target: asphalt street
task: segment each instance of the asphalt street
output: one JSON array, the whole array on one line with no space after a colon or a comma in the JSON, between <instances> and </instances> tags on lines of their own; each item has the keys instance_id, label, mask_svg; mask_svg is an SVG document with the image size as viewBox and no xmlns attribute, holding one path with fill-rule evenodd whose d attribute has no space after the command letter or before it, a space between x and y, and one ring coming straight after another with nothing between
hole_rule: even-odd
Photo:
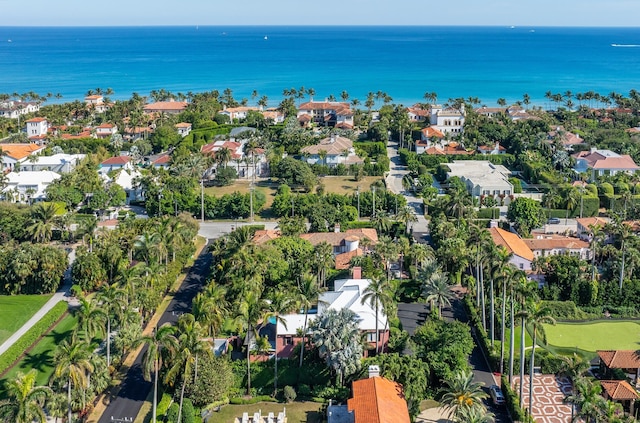
<instances>
[{"instance_id":1,"label":"asphalt street","mask_svg":"<svg viewBox=\"0 0 640 423\"><path fill-rule=\"evenodd\" d=\"M142 369L142 358L147 348L144 347L127 374L117 395L110 402L98 423L132 423L135 419L152 388L152 383L144 380ZM201 289L206 279L213 259L205 247L196 260L159 322L159 326L167 322L175 323L179 316L190 311L193 298Z\"/></svg>"}]
</instances>

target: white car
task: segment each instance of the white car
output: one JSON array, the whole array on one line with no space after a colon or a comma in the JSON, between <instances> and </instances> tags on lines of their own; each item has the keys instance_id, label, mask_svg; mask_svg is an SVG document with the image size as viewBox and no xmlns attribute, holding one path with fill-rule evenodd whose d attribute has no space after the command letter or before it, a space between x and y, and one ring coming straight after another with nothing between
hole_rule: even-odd
<instances>
[{"instance_id":1,"label":"white car","mask_svg":"<svg viewBox=\"0 0 640 423\"><path fill-rule=\"evenodd\" d=\"M489 389L491 398L492 398L494 405L500 406L505 404L505 398L500 388L496 385L492 385Z\"/></svg>"}]
</instances>

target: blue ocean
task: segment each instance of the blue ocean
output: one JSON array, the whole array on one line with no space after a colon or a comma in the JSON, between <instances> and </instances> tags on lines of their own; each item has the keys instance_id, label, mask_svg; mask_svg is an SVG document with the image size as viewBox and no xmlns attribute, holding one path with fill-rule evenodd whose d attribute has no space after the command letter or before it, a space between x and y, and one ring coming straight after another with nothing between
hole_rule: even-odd
<instances>
[{"instance_id":1,"label":"blue ocean","mask_svg":"<svg viewBox=\"0 0 640 423\"><path fill-rule=\"evenodd\" d=\"M278 104L284 88L314 88L318 100L347 91L351 97L363 101L368 92L385 91L396 102L411 104L422 99L424 92L436 92L440 101L458 97L478 97L483 104L493 105L500 96L511 102L520 100L526 92L534 104L545 105L545 92L579 92L594 91L605 95L613 91L625 94L640 87L640 28L477 27L321 26L317 27L193 26L189 27L0 27L0 92L61 93L64 101L81 99L89 89L111 87L115 93L112 98L127 98L134 92L144 95L161 88L182 93L231 88L236 98L250 98L253 90L269 97L269 106Z\"/></svg>"}]
</instances>

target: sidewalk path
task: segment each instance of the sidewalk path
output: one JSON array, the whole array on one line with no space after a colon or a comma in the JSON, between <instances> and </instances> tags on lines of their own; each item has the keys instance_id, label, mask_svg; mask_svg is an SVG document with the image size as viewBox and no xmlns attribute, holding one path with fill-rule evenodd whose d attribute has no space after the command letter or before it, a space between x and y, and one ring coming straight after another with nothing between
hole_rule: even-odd
<instances>
[{"instance_id":1,"label":"sidewalk path","mask_svg":"<svg viewBox=\"0 0 640 423\"><path fill-rule=\"evenodd\" d=\"M55 294L20 328L0 346L0 355L4 353L43 317L60 301L71 301L70 290L72 285L71 276L71 265L75 259L75 249L71 249L68 256L69 260L69 266L65 272L63 283Z\"/></svg>"}]
</instances>

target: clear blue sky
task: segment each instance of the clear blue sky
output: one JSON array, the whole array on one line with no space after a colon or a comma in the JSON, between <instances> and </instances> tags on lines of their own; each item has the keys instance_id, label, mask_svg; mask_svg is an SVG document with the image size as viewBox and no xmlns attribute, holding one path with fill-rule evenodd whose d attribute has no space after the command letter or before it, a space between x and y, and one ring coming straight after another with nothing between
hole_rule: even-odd
<instances>
[{"instance_id":1,"label":"clear blue sky","mask_svg":"<svg viewBox=\"0 0 640 423\"><path fill-rule=\"evenodd\" d=\"M0 0L0 26L87 26L110 25L344 25L507 25L534 26L638 26L640 14L640 0L474 0L347 0L337 1L261 0L110 0L103 1L87 0Z\"/></svg>"}]
</instances>

